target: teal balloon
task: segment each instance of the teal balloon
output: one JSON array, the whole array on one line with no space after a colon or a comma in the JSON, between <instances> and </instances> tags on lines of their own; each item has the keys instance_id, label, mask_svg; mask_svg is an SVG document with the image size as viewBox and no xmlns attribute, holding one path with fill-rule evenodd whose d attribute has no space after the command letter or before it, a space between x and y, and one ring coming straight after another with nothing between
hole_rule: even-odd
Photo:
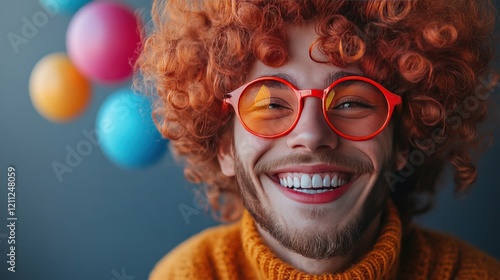
<instances>
[{"instance_id":1,"label":"teal balloon","mask_svg":"<svg viewBox=\"0 0 500 280\"><path fill-rule=\"evenodd\" d=\"M106 99L102 104L98 112L96 120L96 129L99 141L100 148L108 159L117 165L124 168L142 168L153 164L162 158L167 148L167 140L163 139L161 135L158 131L151 117L151 102L147 97L136 94L130 88L125 88L115 92Z\"/></svg>"},{"instance_id":2,"label":"teal balloon","mask_svg":"<svg viewBox=\"0 0 500 280\"><path fill-rule=\"evenodd\" d=\"M39 0L40 4L51 14L53 15L61 13L70 15L74 14L82 7L87 4L91 2L91 0Z\"/></svg>"}]
</instances>

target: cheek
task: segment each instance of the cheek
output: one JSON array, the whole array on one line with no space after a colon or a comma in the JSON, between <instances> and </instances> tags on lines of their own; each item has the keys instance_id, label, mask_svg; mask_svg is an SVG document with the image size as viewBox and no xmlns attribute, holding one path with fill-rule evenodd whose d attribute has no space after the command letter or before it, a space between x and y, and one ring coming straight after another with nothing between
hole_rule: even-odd
<instances>
[{"instance_id":1,"label":"cheek","mask_svg":"<svg viewBox=\"0 0 500 280\"><path fill-rule=\"evenodd\" d=\"M391 134L386 131L384 134L384 132L372 139L367 141L357 143L359 148L364 154L370 158L374 166L376 172L380 173L383 168L387 168L389 163L393 161L394 153L392 150L393 147L392 142L392 138Z\"/></svg>"},{"instance_id":2,"label":"cheek","mask_svg":"<svg viewBox=\"0 0 500 280\"><path fill-rule=\"evenodd\" d=\"M270 140L265 139L254 135L249 132L237 121L234 126L234 143L236 154L240 159L245 166L249 165L253 166L258 158L268 149Z\"/></svg>"},{"instance_id":3,"label":"cheek","mask_svg":"<svg viewBox=\"0 0 500 280\"><path fill-rule=\"evenodd\" d=\"M378 143L379 148L378 149L379 155L382 160L383 158L383 163L387 166L395 160L396 153L397 152L392 149L394 148L392 131L385 130L386 133L381 134L381 138Z\"/></svg>"}]
</instances>

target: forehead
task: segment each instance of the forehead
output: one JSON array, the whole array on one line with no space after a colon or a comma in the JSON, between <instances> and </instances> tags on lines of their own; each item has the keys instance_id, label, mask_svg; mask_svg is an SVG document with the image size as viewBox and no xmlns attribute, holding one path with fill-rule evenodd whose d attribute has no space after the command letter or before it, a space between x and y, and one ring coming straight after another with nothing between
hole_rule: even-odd
<instances>
[{"instance_id":1,"label":"forehead","mask_svg":"<svg viewBox=\"0 0 500 280\"><path fill-rule=\"evenodd\" d=\"M363 74L356 65L350 65L344 68L341 68L329 63L320 63L311 59L310 54L310 48L313 43L318 37L313 24L303 26L294 26L287 29L288 40L287 45L288 57L288 61L284 64L278 67L273 67L266 65L258 59L252 66L247 77L247 82L262 76L285 76L290 77L290 82L294 83L299 88L323 88L327 86L326 82L329 76L333 76L340 71L344 71L359 75ZM327 57L316 48L312 48L312 56L319 61L327 61Z\"/></svg>"}]
</instances>

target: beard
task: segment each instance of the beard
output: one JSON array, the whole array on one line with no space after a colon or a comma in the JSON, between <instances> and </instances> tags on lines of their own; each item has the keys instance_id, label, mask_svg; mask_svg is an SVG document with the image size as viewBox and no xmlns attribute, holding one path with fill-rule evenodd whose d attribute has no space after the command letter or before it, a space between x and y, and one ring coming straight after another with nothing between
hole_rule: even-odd
<instances>
[{"instance_id":1,"label":"beard","mask_svg":"<svg viewBox=\"0 0 500 280\"><path fill-rule=\"evenodd\" d=\"M322 225L327 230L299 230L279 221L271 208L261 202L249 171L245 169L240 157L235 153L235 169L239 190L246 208L250 213L257 224L284 247L289 250L311 259L323 260L335 257L345 257L355 248L375 218L382 210L388 197L388 187L382 183L382 176L378 176L378 180L370 192L357 218L351 221L340 229L334 219L327 225ZM340 157L336 155L322 155L315 157L308 155L291 155L272 162L255 166L256 174L264 174L266 170L271 170L272 166L278 165L284 162L307 163L319 158L322 162L332 163L351 168L357 172L364 173L373 172L373 166L369 160L350 157ZM306 207L301 210L301 216L313 221L319 217L326 216L331 209Z\"/></svg>"}]
</instances>

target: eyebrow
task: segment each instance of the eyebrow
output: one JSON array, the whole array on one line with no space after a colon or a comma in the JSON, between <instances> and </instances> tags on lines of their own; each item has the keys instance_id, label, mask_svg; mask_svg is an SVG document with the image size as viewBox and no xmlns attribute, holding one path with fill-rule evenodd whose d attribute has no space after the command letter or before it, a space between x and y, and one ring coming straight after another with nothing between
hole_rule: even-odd
<instances>
[{"instance_id":1,"label":"eyebrow","mask_svg":"<svg viewBox=\"0 0 500 280\"><path fill-rule=\"evenodd\" d=\"M363 76L362 74L350 72L342 70L341 71L333 72L326 76L324 82L324 84L328 86L337 80L348 76Z\"/></svg>"},{"instance_id":2,"label":"eyebrow","mask_svg":"<svg viewBox=\"0 0 500 280\"><path fill-rule=\"evenodd\" d=\"M362 74L350 72L342 70L340 71L332 72L328 74L325 78L323 82L326 88L328 86L337 80L348 76L363 76ZM260 76L257 78L264 77L275 77L280 78L286 80L292 84L297 86L297 83L295 79L289 75L285 73L279 72L281 73L271 73Z\"/></svg>"},{"instance_id":3,"label":"eyebrow","mask_svg":"<svg viewBox=\"0 0 500 280\"><path fill-rule=\"evenodd\" d=\"M265 75L263 76L268 76L280 78L286 80L294 85L298 84L297 83L294 78L289 75L285 73L273 73L275 74Z\"/></svg>"}]
</instances>

